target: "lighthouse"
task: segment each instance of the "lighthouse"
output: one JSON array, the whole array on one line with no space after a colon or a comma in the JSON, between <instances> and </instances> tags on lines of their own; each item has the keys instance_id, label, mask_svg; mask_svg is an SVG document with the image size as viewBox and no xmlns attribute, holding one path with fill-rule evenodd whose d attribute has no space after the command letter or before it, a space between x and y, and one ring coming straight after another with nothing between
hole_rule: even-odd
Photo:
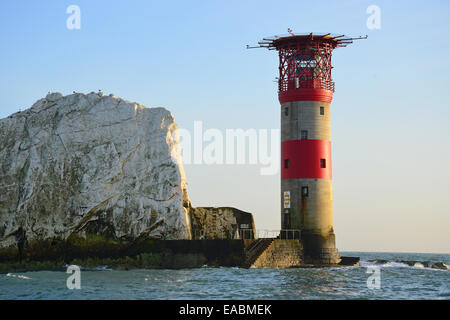
<instances>
[{"instance_id":1,"label":"lighthouse","mask_svg":"<svg viewBox=\"0 0 450 320\"><path fill-rule=\"evenodd\" d=\"M279 57L278 97L281 105L280 111L281 125L281 227L280 239L286 239L292 237L300 239L303 249L304 262L319 265L332 265L340 262L340 256L335 244L335 235L333 225L333 208L332 185L331 128L330 117L332 110L330 106L335 88L331 75L332 67L331 59L333 50L339 47L344 47L358 39L364 39L368 37L349 38L344 35L318 34L306 34L296 35L288 28L288 35L262 39L258 46L249 48L265 48L278 51Z\"/></svg>"}]
</instances>

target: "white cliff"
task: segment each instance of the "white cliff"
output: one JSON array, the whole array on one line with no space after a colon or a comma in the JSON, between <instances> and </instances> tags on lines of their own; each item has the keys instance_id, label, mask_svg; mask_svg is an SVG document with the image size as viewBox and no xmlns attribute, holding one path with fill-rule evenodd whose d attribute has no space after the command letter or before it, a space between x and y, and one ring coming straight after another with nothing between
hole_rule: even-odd
<instances>
[{"instance_id":1,"label":"white cliff","mask_svg":"<svg viewBox=\"0 0 450 320\"><path fill-rule=\"evenodd\" d=\"M176 130L177 126L171 113L163 108L147 108L141 105L99 93L63 95L53 92L35 103L31 108L0 120L0 248L16 244L15 235L21 226L28 241L53 238L65 239L73 233L80 235L97 234L120 240L132 240L142 235L164 239L188 239L190 235L188 212L187 208L190 204L186 189L185 177Z\"/></svg>"}]
</instances>

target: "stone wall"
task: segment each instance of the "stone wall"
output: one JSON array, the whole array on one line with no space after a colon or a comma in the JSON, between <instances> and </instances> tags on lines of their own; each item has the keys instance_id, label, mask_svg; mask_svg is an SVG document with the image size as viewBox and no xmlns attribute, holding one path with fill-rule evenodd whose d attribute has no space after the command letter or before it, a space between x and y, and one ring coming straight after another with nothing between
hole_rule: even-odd
<instances>
[{"instance_id":1,"label":"stone wall","mask_svg":"<svg viewBox=\"0 0 450 320\"><path fill-rule=\"evenodd\" d=\"M302 263L302 245L299 240L283 240L275 239L271 244L259 257L252 265L251 267L256 268L286 268L300 266Z\"/></svg>"},{"instance_id":2,"label":"stone wall","mask_svg":"<svg viewBox=\"0 0 450 320\"><path fill-rule=\"evenodd\" d=\"M84 238L73 236L66 241L41 241L32 244L23 250L21 260L18 259L19 252L17 248L0 248L0 272L9 272L33 270L46 270L55 268L61 270L68 264L75 264L83 266L94 266L107 265L114 269L133 268L162 268L166 269L199 268L205 265L217 267L221 266L232 267L245 265L245 248L243 240L170 240L145 239L139 240L130 243L116 242L96 236L91 236Z\"/></svg>"}]
</instances>

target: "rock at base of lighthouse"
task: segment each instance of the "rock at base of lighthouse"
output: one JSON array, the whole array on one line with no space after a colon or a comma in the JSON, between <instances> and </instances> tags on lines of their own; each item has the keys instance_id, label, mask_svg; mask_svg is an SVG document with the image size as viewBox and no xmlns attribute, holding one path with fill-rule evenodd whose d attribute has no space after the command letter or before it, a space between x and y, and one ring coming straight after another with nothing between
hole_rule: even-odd
<instances>
[{"instance_id":1,"label":"rock at base of lighthouse","mask_svg":"<svg viewBox=\"0 0 450 320\"><path fill-rule=\"evenodd\" d=\"M150 238L163 239L190 239L190 231L188 213L189 201L174 117L169 111L163 108L150 108L118 98L95 93L85 94L77 93L65 96L55 92L36 102L31 108L0 120L0 247L19 246L20 242L30 242L48 239L66 239L73 235L84 237L91 234L115 240L132 240L144 235Z\"/></svg>"},{"instance_id":2,"label":"rock at base of lighthouse","mask_svg":"<svg viewBox=\"0 0 450 320\"><path fill-rule=\"evenodd\" d=\"M250 240L255 238L255 229L253 217L251 213L245 212L235 208L229 207L221 207L217 208L211 207L199 207L195 208L190 208L189 213L192 239L241 239Z\"/></svg>"}]
</instances>

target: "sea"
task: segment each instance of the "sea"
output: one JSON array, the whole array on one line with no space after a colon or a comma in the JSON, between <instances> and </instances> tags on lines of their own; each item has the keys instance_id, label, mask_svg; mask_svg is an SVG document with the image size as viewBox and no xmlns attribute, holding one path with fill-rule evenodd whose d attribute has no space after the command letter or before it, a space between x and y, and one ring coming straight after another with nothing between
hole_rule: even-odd
<instances>
[{"instance_id":1,"label":"sea","mask_svg":"<svg viewBox=\"0 0 450 320\"><path fill-rule=\"evenodd\" d=\"M363 299L416 299L450 299L450 270L433 269L419 263L412 266L397 261L421 261L442 262L450 266L450 254L392 253L340 252L346 256L357 256L362 259L359 267L311 268L267 269L228 267L212 267L204 266L200 268L175 270L159 269L113 270L106 266L100 266L93 268L81 268L79 274L79 288L68 289L67 279L74 274L68 274L64 268L60 271L41 271L0 274L0 299L29 300L48 299L67 300L90 299L124 299L128 300L155 299L185 299L232 300L236 299L279 300L324 299L330 300ZM385 260L376 263L370 260Z\"/></svg>"}]
</instances>

